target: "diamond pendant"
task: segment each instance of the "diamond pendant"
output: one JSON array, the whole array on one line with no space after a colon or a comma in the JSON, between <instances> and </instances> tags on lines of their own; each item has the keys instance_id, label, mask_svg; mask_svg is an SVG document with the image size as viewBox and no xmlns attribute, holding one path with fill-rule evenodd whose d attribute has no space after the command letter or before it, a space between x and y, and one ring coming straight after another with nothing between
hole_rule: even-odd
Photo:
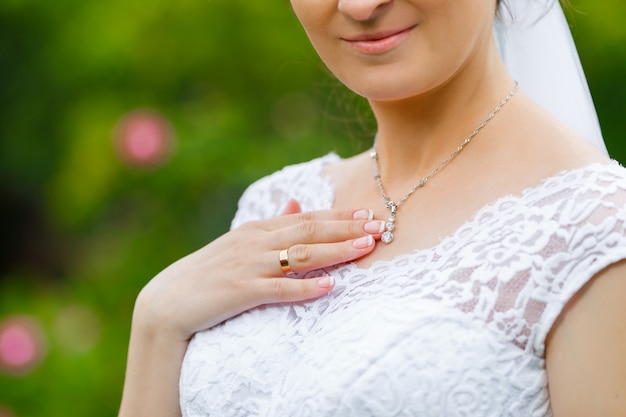
<instances>
[{"instance_id":1,"label":"diamond pendant","mask_svg":"<svg viewBox=\"0 0 626 417\"><path fill-rule=\"evenodd\" d=\"M390 201L386 204L391 210L391 214L385 226L386 231L382 234L381 239L385 244L390 244L394 239L394 235L392 232L395 228L395 222L396 216L397 206L394 202Z\"/></svg>"},{"instance_id":2,"label":"diamond pendant","mask_svg":"<svg viewBox=\"0 0 626 417\"><path fill-rule=\"evenodd\" d=\"M388 244L392 242L394 238L394 234L388 231L382 234L381 239L384 243Z\"/></svg>"}]
</instances>

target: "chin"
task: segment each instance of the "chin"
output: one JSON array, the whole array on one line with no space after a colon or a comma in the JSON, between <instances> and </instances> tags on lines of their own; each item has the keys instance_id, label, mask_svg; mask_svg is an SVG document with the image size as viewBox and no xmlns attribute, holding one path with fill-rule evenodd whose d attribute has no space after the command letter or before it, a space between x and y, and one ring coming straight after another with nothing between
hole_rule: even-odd
<instances>
[{"instance_id":1,"label":"chin","mask_svg":"<svg viewBox=\"0 0 626 417\"><path fill-rule=\"evenodd\" d=\"M345 83L353 92L371 101L389 102L394 101L400 101L416 97L438 88L438 87L446 81L430 79L432 80L417 79L414 77L407 78L397 77L387 77L383 78L372 78L361 82Z\"/></svg>"}]
</instances>

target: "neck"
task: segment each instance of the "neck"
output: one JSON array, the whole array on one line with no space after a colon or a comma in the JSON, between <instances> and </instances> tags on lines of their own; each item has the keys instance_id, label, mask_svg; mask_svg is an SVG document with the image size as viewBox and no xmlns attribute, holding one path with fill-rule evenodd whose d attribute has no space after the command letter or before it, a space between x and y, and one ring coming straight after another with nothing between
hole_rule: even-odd
<instances>
[{"instance_id":1,"label":"neck","mask_svg":"<svg viewBox=\"0 0 626 417\"><path fill-rule=\"evenodd\" d=\"M513 87L513 81L509 76L493 45L488 59L482 59L483 64L473 68L471 63L456 75L438 87L411 98L394 101L369 101L378 124L377 147L381 174L387 187L403 189L409 183L424 176L442 161L478 126Z\"/></svg>"}]
</instances>

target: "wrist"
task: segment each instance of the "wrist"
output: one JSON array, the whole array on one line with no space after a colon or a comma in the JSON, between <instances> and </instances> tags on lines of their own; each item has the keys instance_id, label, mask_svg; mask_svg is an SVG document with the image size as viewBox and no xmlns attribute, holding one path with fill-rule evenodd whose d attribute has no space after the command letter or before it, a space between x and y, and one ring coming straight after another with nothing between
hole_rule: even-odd
<instances>
[{"instance_id":1,"label":"wrist","mask_svg":"<svg viewBox=\"0 0 626 417\"><path fill-rule=\"evenodd\" d=\"M131 334L138 338L153 342L181 344L186 345L191 336L180 329L175 323L176 314L167 310L167 303L156 299L148 288L144 288L139 294L135 302L132 318Z\"/></svg>"}]
</instances>

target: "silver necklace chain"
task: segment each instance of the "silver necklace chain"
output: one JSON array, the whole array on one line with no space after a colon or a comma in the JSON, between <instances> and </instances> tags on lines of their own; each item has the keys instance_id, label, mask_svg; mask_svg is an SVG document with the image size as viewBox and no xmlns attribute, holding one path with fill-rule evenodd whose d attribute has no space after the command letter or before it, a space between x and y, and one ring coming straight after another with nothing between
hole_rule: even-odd
<instances>
[{"instance_id":1,"label":"silver necklace chain","mask_svg":"<svg viewBox=\"0 0 626 417\"><path fill-rule=\"evenodd\" d=\"M390 210L390 215L385 227L385 231L382 235L381 239L384 243L388 244L393 241L397 210L407 199L419 189L426 185L430 178L437 174L441 170L449 164L472 140L496 115L502 108L515 94L518 90L518 83L516 82L513 88L501 101L493 110L453 152L445 159L441 162L404 195L398 202L394 202L385 192L381 179L378 161L378 156L375 146L370 155L374 164L374 177L386 208Z\"/></svg>"}]
</instances>

